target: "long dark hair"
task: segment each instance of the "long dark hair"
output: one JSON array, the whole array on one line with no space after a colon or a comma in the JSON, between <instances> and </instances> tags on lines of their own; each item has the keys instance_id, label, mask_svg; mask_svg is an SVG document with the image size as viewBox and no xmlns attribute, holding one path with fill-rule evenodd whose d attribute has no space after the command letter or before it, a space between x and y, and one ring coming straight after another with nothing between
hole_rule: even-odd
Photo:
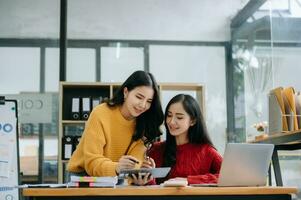
<instances>
[{"instance_id":1,"label":"long dark hair","mask_svg":"<svg viewBox=\"0 0 301 200\"><path fill-rule=\"evenodd\" d=\"M179 94L175 96L169 101L169 102L166 107L165 114L165 122L164 122L166 130L166 140L163 165L166 166L173 166L176 162L176 142L175 137L170 134L166 121L166 120L170 106L175 103L181 102L183 106L185 111L189 114L190 118L195 121L194 125L189 127L188 132L189 143L200 144L208 144L212 146L213 146L213 144L209 136L203 116L197 101L191 96L186 94Z\"/></svg>"},{"instance_id":2,"label":"long dark hair","mask_svg":"<svg viewBox=\"0 0 301 200\"><path fill-rule=\"evenodd\" d=\"M131 74L116 92L113 97L113 98L108 101L107 104L112 107L118 105L122 105L124 102L124 95L123 93L125 87L129 92L139 86L150 86L154 89L154 94L150 108L136 118L136 129L132 139L136 141L137 140L145 137L144 143L146 144L151 143L155 140L162 134L159 126L163 123L164 117L159 96L158 90L158 86L154 77L151 73L143 71L136 71Z\"/></svg>"}]
</instances>

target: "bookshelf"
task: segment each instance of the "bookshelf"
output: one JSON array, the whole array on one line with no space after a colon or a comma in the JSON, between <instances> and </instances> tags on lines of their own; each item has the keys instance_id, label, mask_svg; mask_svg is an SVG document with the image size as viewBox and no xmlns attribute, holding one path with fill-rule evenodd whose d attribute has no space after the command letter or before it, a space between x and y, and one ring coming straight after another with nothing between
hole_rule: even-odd
<instances>
[{"instance_id":1,"label":"bookshelf","mask_svg":"<svg viewBox=\"0 0 301 200\"><path fill-rule=\"evenodd\" d=\"M63 148L63 140L66 136L70 136L79 139L84 129L86 120L81 117L75 120L72 117L72 98L84 98L88 97L92 99L102 97L99 99L111 98L116 90L120 87L121 83L108 83L96 82L92 83L84 82L60 82L59 97L59 118L58 159L58 182L62 183L67 181L66 171L66 167L68 163L68 159L65 159L65 151ZM162 100L166 92L175 94L181 93L186 93L193 94L197 100L205 116L204 103L204 86L200 84L182 83L159 83L159 95Z\"/></svg>"}]
</instances>

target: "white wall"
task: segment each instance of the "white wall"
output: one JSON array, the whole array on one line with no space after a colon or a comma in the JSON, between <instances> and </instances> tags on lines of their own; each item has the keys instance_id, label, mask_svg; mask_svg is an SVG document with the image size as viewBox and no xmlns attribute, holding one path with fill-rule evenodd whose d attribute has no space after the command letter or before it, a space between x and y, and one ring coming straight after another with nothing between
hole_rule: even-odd
<instances>
[{"instance_id":1,"label":"white wall","mask_svg":"<svg viewBox=\"0 0 301 200\"><path fill-rule=\"evenodd\" d=\"M39 58L40 60L39 48L30 48L24 47L20 48L10 47L0 47L0 94L15 94L21 91L39 92L40 82L39 78L40 74L40 63Z\"/></svg>"},{"instance_id":2,"label":"white wall","mask_svg":"<svg viewBox=\"0 0 301 200\"><path fill-rule=\"evenodd\" d=\"M59 38L59 23L60 7L59 0L0 0L0 38Z\"/></svg>"},{"instance_id":3,"label":"white wall","mask_svg":"<svg viewBox=\"0 0 301 200\"><path fill-rule=\"evenodd\" d=\"M248 0L233 0L229 1L213 0L84 0L70 0L68 3L68 38L103 39L141 39L164 40L186 40L209 41L227 41L230 37L230 19L245 5ZM59 34L59 0L0 0L0 37L51 38L58 38Z\"/></svg>"}]
</instances>

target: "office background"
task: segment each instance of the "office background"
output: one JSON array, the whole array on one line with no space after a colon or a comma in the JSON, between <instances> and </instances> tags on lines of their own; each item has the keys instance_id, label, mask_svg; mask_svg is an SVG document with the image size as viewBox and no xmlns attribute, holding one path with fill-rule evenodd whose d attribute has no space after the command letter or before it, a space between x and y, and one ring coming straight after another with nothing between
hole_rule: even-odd
<instances>
[{"instance_id":1,"label":"office background","mask_svg":"<svg viewBox=\"0 0 301 200\"><path fill-rule=\"evenodd\" d=\"M243 142L254 139L257 133L252 124L267 120L267 95L270 89L280 86L292 86L300 92L301 34L301 0L232 0L228 1L210 0L126 0L122 1L114 0L61 1L57 0L0 0L0 94L19 99L19 105L22 109L20 117L20 149L22 178L23 182L57 182L57 167L59 80L78 82L122 82L132 72L139 69L149 71L154 74L158 82L200 83L205 85L205 114L210 135L218 150L223 153L226 142ZM281 152L281 167L284 179L284 185L292 185L300 187L301 172L300 151ZM67 51L65 69L60 62L60 22L66 22ZM45 112L34 112L35 106L29 102L43 98ZM163 97L163 106L176 93L166 93ZM66 7L62 15L61 10L62 1ZM62 19L65 13L67 18ZM45 119L41 121L42 114Z\"/></svg>"}]
</instances>

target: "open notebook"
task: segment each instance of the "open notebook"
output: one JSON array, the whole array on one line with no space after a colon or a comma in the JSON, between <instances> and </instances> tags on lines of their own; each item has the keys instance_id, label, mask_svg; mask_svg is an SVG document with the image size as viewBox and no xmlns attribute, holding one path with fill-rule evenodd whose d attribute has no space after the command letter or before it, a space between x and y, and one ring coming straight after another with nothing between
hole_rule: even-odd
<instances>
[{"instance_id":1,"label":"open notebook","mask_svg":"<svg viewBox=\"0 0 301 200\"><path fill-rule=\"evenodd\" d=\"M230 186L261 186L266 185L268 170L274 147L274 144L257 144L235 143L228 143L225 151L219 177L217 184L191 184L191 186L223 186L221 187Z\"/></svg>"}]
</instances>

